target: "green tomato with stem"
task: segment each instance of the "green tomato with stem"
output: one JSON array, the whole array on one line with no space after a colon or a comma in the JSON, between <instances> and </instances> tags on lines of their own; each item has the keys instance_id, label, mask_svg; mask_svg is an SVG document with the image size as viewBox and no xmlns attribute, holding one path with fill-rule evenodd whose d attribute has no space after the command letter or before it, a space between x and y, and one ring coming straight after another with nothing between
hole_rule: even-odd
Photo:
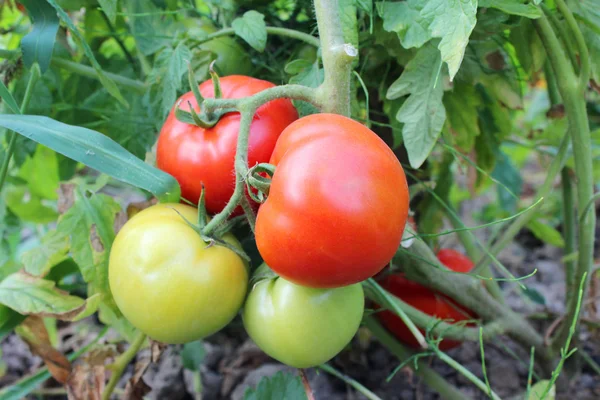
<instances>
[{"instance_id":1,"label":"green tomato with stem","mask_svg":"<svg viewBox=\"0 0 600 400\"><path fill-rule=\"evenodd\" d=\"M251 338L266 354L283 363L298 368L307 368L317 366L326 362L335 356L349 344L360 326L364 310L364 294L361 284L356 284L336 288L320 289L301 286L279 277L260 281L253 288L246 301L243 312L244 325Z\"/></svg>"}]
</instances>

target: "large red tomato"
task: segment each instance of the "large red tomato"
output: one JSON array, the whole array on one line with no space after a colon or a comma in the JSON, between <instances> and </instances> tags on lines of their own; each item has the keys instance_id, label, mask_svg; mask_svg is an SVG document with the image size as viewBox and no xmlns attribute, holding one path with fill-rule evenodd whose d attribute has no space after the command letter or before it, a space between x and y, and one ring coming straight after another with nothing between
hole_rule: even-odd
<instances>
[{"instance_id":1,"label":"large red tomato","mask_svg":"<svg viewBox=\"0 0 600 400\"><path fill-rule=\"evenodd\" d=\"M288 280L304 286L319 288L339 287L359 282L374 275L386 266L399 246L408 214L409 196L405 174L398 160L389 147L373 132L362 124L343 116L331 114L315 114L297 120L285 129L278 141L270 162L276 166L267 200L259 210L256 225L256 242L263 259L275 272Z\"/></svg>"},{"instance_id":2,"label":"large red tomato","mask_svg":"<svg viewBox=\"0 0 600 400\"><path fill-rule=\"evenodd\" d=\"M167 119L159 135L156 157L158 167L176 178L180 185L183 197L192 202L197 203L201 192L201 185L204 184L207 211L214 214L221 211L231 196L235 186L234 163L240 120L240 113L229 113L223 116L214 127L206 129L176 120L174 107ZM250 166L263 162L268 162L278 137L286 126L298 118L297 112L289 99L276 99L260 107L255 115L250 128L248 161ZM245 76L234 75L219 78L224 98L239 98L251 96L276 85L269 82ZM189 110L189 101L197 112L199 108L192 91L181 97L176 103L184 110ZM198 86L204 98L214 97L213 83L209 80Z\"/></svg>"},{"instance_id":3,"label":"large red tomato","mask_svg":"<svg viewBox=\"0 0 600 400\"><path fill-rule=\"evenodd\" d=\"M453 321L454 323L474 318L472 313L465 310L447 297L415 282L410 281L401 274L388 275L381 283L381 286L394 295L410 305L429 315L435 316L447 322ZM419 344L404 322L396 315L387 309L376 314L384 326L389 330L401 341L414 348L420 348ZM470 272L474 265L466 256L451 249L442 249L437 254L439 261L453 271L465 273ZM447 350L460 345L460 342L444 339L439 344L440 350ZM421 329L422 334L426 332Z\"/></svg>"}]
</instances>

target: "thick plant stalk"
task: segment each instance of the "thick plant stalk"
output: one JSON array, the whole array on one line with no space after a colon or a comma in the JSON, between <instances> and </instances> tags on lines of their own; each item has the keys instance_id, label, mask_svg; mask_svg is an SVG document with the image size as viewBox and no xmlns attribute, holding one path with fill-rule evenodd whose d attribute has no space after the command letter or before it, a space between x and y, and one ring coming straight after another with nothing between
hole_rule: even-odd
<instances>
[{"instance_id":1,"label":"thick plant stalk","mask_svg":"<svg viewBox=\"0 0 600 400\"><path fill-rule=\"evenodd\" d=\"M322 111L339 114L349 117L351 104L350 89L352 62L359 53L352 45L344 43L344 39L340 20L337 0L315 0L314 4L321 45L324 71L324 82L318 89L318 97L322 106Z\"/></svg>"},{"instance_id":2,"label":"thick plant stalk","mask_svg":"<svg viewBox=\"0 0 600 400\"><path fill-rule=\"evenodd\" d=\"M578 41L581 66L581 77L576 75L572 65L565 59L562 47L547 18L543 16L539 19L534 21L534 25L546 50L550 63L555 74L559 91L563 100L566 114L568 119L577 179L577 195L579 228L578 259L574 277L574 282L579 282L590 273L593 266L593 247L595 231L595 211L593 207L585 213L586 207L593 195L593 182L591 148L591 140L584 94L581 82L589 70L589 59L585 43ZM569 327L566 323L559 328L553 343L554 348L561 348L569 335ZM576 312L577 303L572 295L567 303L567 320L572 319ZM564 14L568 22L572 15L561 0L557 0L557 4ZM577 38L581 34L576 24L568 24ZM583 285L584 298L588 287L587 278Z\"/></svg>"}]
</instances>

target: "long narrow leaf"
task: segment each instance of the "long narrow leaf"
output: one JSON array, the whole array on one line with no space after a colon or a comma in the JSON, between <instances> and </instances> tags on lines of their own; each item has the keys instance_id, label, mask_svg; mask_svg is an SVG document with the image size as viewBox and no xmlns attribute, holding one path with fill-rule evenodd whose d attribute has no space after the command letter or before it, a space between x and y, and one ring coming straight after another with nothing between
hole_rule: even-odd
<instances>
[{"instance_id":1,"label":"long narrow leaf","mask_svg":"<svg viewBox=\"0 0 600 400\"><path fill-rule=\"evenodd\" d=\"M14 98L2 81L0 79L0 96L7 106L9 107L12 112L16 114L20 114L20 109L16 102Z\"/></svg>"},{"instance_id":2,"label":"long narrow leaf","mask_svg":"<svg viewBox=\"0 0 600 400\"><path fill-rule=\"evenodd\" d=\"M28 138L44 145L68 157L121 181L149 191L162 201L178 201L180 196L180 188L177 182L172 176L145 163L126 150L113 140L98 132L90 129L65 124L47 117L31 115L16 115L0 114L0 126L14 131Z\"/></svg>"},{"instance_id":3,"label":"long narrow leaf","mask_svg":"<svg viewBox=\"0 0 600 400\"><path fill-rule=\"evenodd\" d=\"M33 29L21 41L21 47L23 56L23 60L26 66L31 67L36 61L39 65L43 74L49 67L59 27L59 21L56 11L46 1L23 0L21 2L26 8L33 23Z\"/></svg>"}]
</instances>

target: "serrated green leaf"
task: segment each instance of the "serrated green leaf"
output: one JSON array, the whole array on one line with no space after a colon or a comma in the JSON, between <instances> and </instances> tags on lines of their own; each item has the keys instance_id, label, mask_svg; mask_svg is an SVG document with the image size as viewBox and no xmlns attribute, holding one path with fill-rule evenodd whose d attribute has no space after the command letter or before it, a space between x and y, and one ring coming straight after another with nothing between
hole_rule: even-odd
<instances>
[{"instance_id":1,"label":"serrated green leaf","mask_svg":"<svg viewBox=\"0 0 600 400\"><path fill-rule=\"evenodd\" d=\"M119 0L98 0L99 3L102 9L112 24L114 24L116 20L117 12L117 1Z\"/></svg>"},{"instance_id":2,"label":"serrated green leaf","mask_svg":"<svg viewBox=\"0 0 600 400\"><path fill-rule=\"evenodd\" d=\"M171 41L169 37L173 35L173 20L170 15L166 15L151 1L128 0L123 3L127 10L129 24L139 50L146 56L151 55L169 45Z\"/></svg>"},{"instance_id":3,"label":"serrated green leaf","mask_svg":"<svg viewBox=\"0 0 600 400\"><path fill-rule=\"evenodd\" d=\"M452 135L456 145L464 152L469 153L473 148L475 143L475 139L480 133L478 122L478 114L477 110L481 103L480 99L473 86L465 83L457 82L454 86L453 90L445 93L443 98L443 102L448 118Z\"/></svg>"},{"instance_id":4,"label":"serrated green leaf","mask_svg":"<svg viewBox=\"0 0 600 400\"><path fill-rule=\"evenodd\" d=\"M54 230L50 230L41 240L41 245L28 251L23 254L22 259L26 272L32 275L39 276L43 276L54 266L66 258L69 248L68 237L64 233Z\"/></svg>"},{"instance_id":5,"label":"serrated green leaf","mask_svg":"<svg viewBox=\"0 0 600 400\"><path fill-rule=\"evenodd\" d=\"M260 52L264 51L266 44L267 36L266 25L264 21L264 15L256 11L252 10L247 12L241 17L237 18L232 22L232 26L236 34L248 43L251 47Z\"/></svg>"},{"instance_id":6,"label":"serrated green leaf","mask_svg":"<svg viewBox=\"0 0 600 400\"><path fill-rule=\"evenodd\" d=\"M404 124L402 134L405 146L407 150L410 163L413 168L419 168L432 150L440 134L446 118L446 113L442 102L443 92L440 52L430 44L421 48L416 55L406 66L401 76L388 89L386 97L393 100L409 94L409 96L396 115L397 120Z\"/></svg>"},{"instance_id":7,"label":"serrated green leaf","mask_svg":"<svg viewBox=\"0 0 600 400\"><path fill-rule=\"evenodd\" d=\"M344 41L344 42L352 45L356 48L358 48L358 30L357 17L356 0L338 0L337 4L338 4L339 15L341 23Z\"/></svg>"},{"instance_id":8,"label":"serrated green leaf","mask_svg":"<svg viewBox=\"0 0 600 400\"><path fill-rule=\"evenodd\" d=\"M547 224L542 222L538 219L529 222L526 226L536 237L544 242L549 244L560 248L564 247L564 240L561 234L553 227Z\"/></svg>"},{"instance_id":9,"label":"serrated green leaf","mask_svg":"<svg viewBox=\"0 0 600 400\"><path fill-rule=\"evenodd\" d=\"M19 272L9 276L0 283L0 303L5 305L22 314L44 316L66 320L70 320L74 318L84 310L86 305L84 300L78 297L69 295L56 289L54 282L35 277Z\"/></svg>"},{"instance_id":10,"label":"serrated green leaf","mask_svg":"<svg viewBox=\"0 0 600 400\"><path fill-rule=\"evenodd\" d=\"M30 67L37 62L43 74L49 67L59 26L59 19L54 9L46 1L24 0L20 2L26 7L27 11L33 22L33 30L21 39L21 48L25 65Z\"/></svg>"},{"instance_id":11,"label":"serrated green leaf","mask_svg":"<svg viewBox=\"0 0 600 400\"><path fill-rule=\"evenodd\" d=\"M428 28L430 22L422 17L421 12L425 4L423 1L408 0L401 2L379 2L376 4L378 13L382 18L384 22L383 26L386 31L397 33L401 43L404 48L421 47L432 38Z\"/></svg>"},{"instance_id":12,"label":"serrated green leaf","mask_svg":"<svg viewBox=\"0 0 600 400\"><path fill-rule=\"evenodd\" d=\"M307 397L301 381L299 377L288 373L284 373L280 371L271 377L263 377L260 381L255 389L247 389L244 395L244 400L279 400L283 399L288 400L306 400Z\"/></svg>"},{"instance_id":13,"label":"serrated green leaf","mask_svg":"<svg viewBox=\"0 0 600 400\"><path fill-rule=\"evenodd\" d=\"M536 19L542 16L541 9L534 4L528 3L524 3L520 0L479 0L479 7L483 7L494 8L502 11L508 14L521 16L532 19Z\"/></svg>"},{"instance_id":14,"label":"serrated green leaf","mask_svg":"<svg viewBox=\"0 0 600 400\"><path fill-rule=\"evenodd\" d=\"M14 114L21 114L20 109L15 100L4 83L0 80L0 96L4 102Z\"/></svg>"},{"instance_id":15,"label":"serrated green leaf","mask_svg":"<svg viewBox=\"0 0 600 400\"><path fill-rule=\"evenodd\" d=\"M205 350L204 345L202 341L198 340L198 341L191 342L184 344L180 354L182 359L183 367L186 369L194 371L198 371L200 366L204 360L205 354Z\"/></svg>"},{"instance_id":16,"label":"serrated green leaf","mask_svg":"<svg viewBox=\"0 0 600 400\"><path fill-rule=\"evenodd\" d=\"M429 0L421 11L421 15L426 19L431 20L429 27L432 37L437 38L442 38L437 48L440 50L442 61L447 63L449 72L450 80L454 78L461 64L470 35L476 25L477 0Z\"/></svg>"},{"instance_id":17,"label":"serrated green leaf","mask_svg":"<svg viewBox=\"0 0 600 400\"><path fill-rule=\"evenodd\" d=\"M55 152L44 146L38 146L33 156L28 158L22 165L19 171L18 176L27 181L30 192L41 198L54 200L58 198L57 191L59 184L59 169L57 157Z\"/></svg>"},{"instance_id":18,"label":"serrated green leaf","mask_svg":"<svg viewBox=\"0 0 600 400\"><path fill-rule=\"evenodd\" d=\"M46 0L56 11L61 21L63 21L73 36L75 40L82 49L84 53L96 71L98 79L107 91L122 104L126 107L129 107L128 103L124 98L114 81L107 77L95 57L91 49L85 40L85 39L66 12L59 6L55 0Z\"/></svg>"},{"instance_id":19,"label":"serrated green leaf","mask_svg":"<svg viewBox=\"0 0 600 400\"><path fill-rule=\"evenodd\" d=\"M310 63L306 62L306 60L296 60L286 65L286 72L296 74L289 79L289 83L302 85L304 86L316 88L324 81L324 71L319 66L318 62ZM311 104L303 101L293 100L293 104L297 109L300 116L301 117L319 112L317 108Z\"/></svg>"},{"instance_id":20,"label":"serrated green leaf","mask_svg":"<svg viewBox=\"0 0 600 400\"><path fill-rule=\"evenodd\" d=\"M177 98L177 94L184 86L182 77L188 73L187 64L191 59L191 53L187 46L180 43L174 50L166 49L161 55L162 57L165 52L168 56L168 61L166 65L166 73L163 78L162 87L162 96L163 110L170 110L173 106Z\"/></svg>"},{"instance_id":21,"label":"serrated green leaf","mask_svg":"<svg viewBox=\"0 0 600 400\"><path fill-rule=\"evenodd\" d=\"M64 124L48 117L28 115L0 115L0 126L11 129L24 136L48 147L55 151L119 180L149 191L161 200L174 201L179 200L180 190L177 181L171 176L145 163L128 152L114 141L98 132L86 128Z\"/></svg>"},{"instance_id":22,"label":"serrated green leaf","mask_svg":"<svg viewBox=\"0 0 600 400\"><path fill-rule=\"evenodd\" d=\"M29 192L25 186L21 185L17 186L10 186L6 189L5 198L7 206L16 216L24 221L42 224L49 223L56 220L57 214L55 210L43 204L41 198Z\"/></svg>"},{"instance_id":23,"label":"serrated green leaf","mask_svg":"<svg viewBox=\"0 0 600 400\"><path fill-rule=\"evenodd\" d=\"M548 379L539 381L531 387L529 394L526 400L551 400L555 400L556 396L556 390L553 384L550 389L546 395L543 399L542 398L546 390L551 383Z\"/></svg>"}]
</instances>

